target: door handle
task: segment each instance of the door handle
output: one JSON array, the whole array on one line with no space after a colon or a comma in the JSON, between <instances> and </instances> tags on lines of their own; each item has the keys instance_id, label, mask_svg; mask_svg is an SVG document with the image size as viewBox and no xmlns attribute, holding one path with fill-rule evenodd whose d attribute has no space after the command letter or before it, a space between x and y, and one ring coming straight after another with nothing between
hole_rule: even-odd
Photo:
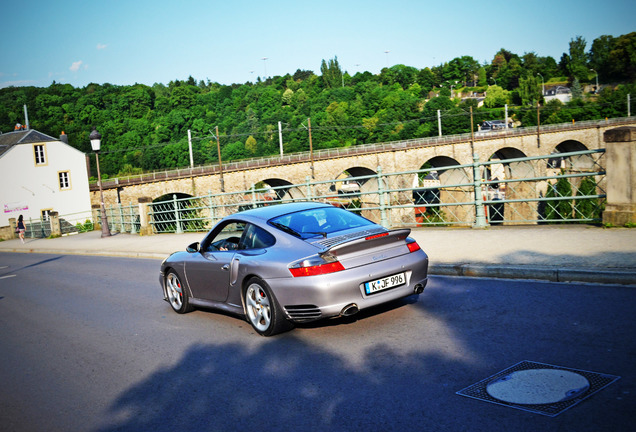
<instances>
[{"instance_id":1,"label":"door handle","mask_svg":"<svg viewBox=\"0 0 636 432\"><path fill-rule=\"evenodd\" d=\"M226 264L222 266L221 269L225 271L229 270L230 267L229 264Z\"/></svg>"}]
</instances>

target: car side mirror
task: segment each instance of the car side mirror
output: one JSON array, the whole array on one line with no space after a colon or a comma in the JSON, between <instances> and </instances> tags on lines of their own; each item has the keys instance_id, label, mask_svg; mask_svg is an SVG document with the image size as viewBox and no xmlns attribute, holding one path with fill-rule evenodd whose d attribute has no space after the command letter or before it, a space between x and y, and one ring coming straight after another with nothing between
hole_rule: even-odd
<instances>
[{"instance_id":1,"label":"car side mirror","mask_svg":"<svg viewBox=\"0 0 636 432\"><path fill-rule=\"evenodd\" d=\"M196 243L193 243L188 246L187 245L186 251L190 253L194 253L199 251L199 242L194 242Z\"/></svg>"}]
</instances>

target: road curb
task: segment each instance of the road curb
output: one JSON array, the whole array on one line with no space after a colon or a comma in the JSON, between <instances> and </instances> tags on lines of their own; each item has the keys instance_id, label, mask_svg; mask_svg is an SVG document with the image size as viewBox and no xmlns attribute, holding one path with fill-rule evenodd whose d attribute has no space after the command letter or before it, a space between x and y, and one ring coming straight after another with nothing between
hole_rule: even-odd
<instances>
[{"instance_id":1,"label":"road curb","mask_svg":"<svg viewBox=\"0 0 636 432\"><path fill-rule=\"evenodd\" d=\"M613 270L601 269L595 270L571 268L560 268L544 266L463 263L457 264L443 263L437 264L429 264L429 275L511 279L538 280L556 282L573 282L603 284L636 285L636 271L627 271L619 269ZM107 251L82 250L28 249L21 249L15 248L0 250L0 252L29 253L35 253L69 255L104 256L124 258L154 259L162 260L171 255L166 253Z\"/></svg>"},{"instance_id":2,"label":"road curb","mask_svg":"<svg viewBox=\"0 0 636 432\"><path fill-rule=\"evenodd\" d=\"M62 255L73 255L96 256L127 258L154 259L160 259L162 260L166 258L171 254L167 253L158 253L136 252L103 251L85 250L75 250L35 249L3 249L5 250L0 250L0 252L19 253L57 254Z\"/></svg>"},{"instance_id":3,"label":"road curb","mask_svg":"<svg viewBox=\"0 0 636 432\"><path fill-rule=\"evenodd\" d=\"M571 268L559 268L540 266L503 265L483 264L473 264L464 263L460 264L429 264L429 274L434 275L514 279L541 280L555 282L577 282L603 284L636 285L636 272L632 271L599 269L595 270Z\"/></svg>"}]
</instances>

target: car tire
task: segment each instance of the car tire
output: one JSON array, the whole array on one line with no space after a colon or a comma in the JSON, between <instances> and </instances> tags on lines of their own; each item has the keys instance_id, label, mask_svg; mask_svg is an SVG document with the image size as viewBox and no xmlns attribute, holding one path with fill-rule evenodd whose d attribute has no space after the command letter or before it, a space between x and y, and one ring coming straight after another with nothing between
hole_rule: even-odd
<instances>
[{"instance_id":1,"label":"car tire","mask_svg":"<svg viewBox=\"0 0 636 432\"><path fill-rule=\"evenodd\" d=\"M270 336L293 329L293 324L285 318L284 313L273 294L270 288L264 281L259 278L254 277L248 281L243 290L243 297L246 319L252 326L256 332L263 336Z\"/></svg>"},{"instance_id":2,"label":"car tire","mask_svg":"<svg viewBox=\"0 0 636 432\"><path fill-rule=\"evenodd\" d=\"M174 270L170 270L167 274L165 279L166 293L166 297L172 308L176 313L183 314L191 311L195 308L189 303L189 296L178 275Z\"/></svg>"}]
</instances>

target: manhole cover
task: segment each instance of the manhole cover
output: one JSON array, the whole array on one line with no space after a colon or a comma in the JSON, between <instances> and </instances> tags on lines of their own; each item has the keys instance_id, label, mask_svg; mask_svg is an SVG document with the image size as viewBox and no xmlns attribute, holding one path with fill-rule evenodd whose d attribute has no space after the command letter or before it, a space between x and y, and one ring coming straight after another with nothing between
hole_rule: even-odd
<instances>
[{"instance_id":1,"label":"manhole cover","mask_svg":"<svg viewBox=\"0 0 636 432\"><path fill-rule=\"evenodd\" d=\"M515 372L492 381L486 386L486 390L489 395L501 401L516 404L548 404L566 401L576 397L586 391L589 387L589 381L580 374L564 370L554 369L529 369Z\"/></svg>"},{"instance_id":2,"label":"manhole cover","mask_svg":"<svg viewBox=\"0 0 636 432\"><path fill-rule=\"evenodd\" d=\"M620 378L616 376L556 366L528 361L523 361L460 391L456 394L552 417L557 415L574 405L591 396Z\"/></svg>"}]
</instances>

